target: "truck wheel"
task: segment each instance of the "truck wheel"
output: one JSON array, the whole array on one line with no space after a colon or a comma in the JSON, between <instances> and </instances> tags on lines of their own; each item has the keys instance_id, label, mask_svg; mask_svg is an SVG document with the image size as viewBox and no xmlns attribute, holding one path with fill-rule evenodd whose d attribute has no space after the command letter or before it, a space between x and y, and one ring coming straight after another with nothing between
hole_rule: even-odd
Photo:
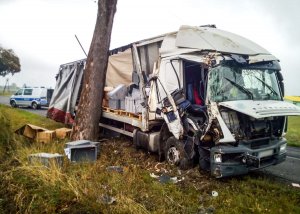
<instances>
[{"instance_id":1,"label":"truck wheel","mask_svg":"<svg viewBox=\"0 0 300 214\"><path fill-rule=\"evenodd\" d=\"M33 102L31 106L33 109L38 109L38 104L35 102Z\"/></svg>"},{"instance_id":2,"label":"truck wheel","mask_svg":"<svg viewBox=\"0 0 300 214\"><path fill-rule=\"evenodd\" d=\"M199 147L199 163L200 169L207 171L211 170L210 169L210 152L207 150L203 148Z\"/></svg>"},{"instance_id":3,"label":"truck wheel","mask_svg":"<svg viewBox=\"0 0 300 214\"><path fill-rule=\"evenodd\" d=\"M11 107L16 108L17 106L16 102L15 101L11 101L10 103Z\"/></svg>"},{"instance_id":4,"label":"truck wheel","mask_svg":"<svg viewBox=\"0 0 300 214\"><path fill-rule=\"evenodd\" d=\"M174 136L170 137L169 137L166 143L164 151L165 158L166 160L169 164L179 166L180 169L185 170L191 167L192 163L192 160L189 159L184 149L184 146L181 140L177 140Z\"/></svg>"}]
</instances>

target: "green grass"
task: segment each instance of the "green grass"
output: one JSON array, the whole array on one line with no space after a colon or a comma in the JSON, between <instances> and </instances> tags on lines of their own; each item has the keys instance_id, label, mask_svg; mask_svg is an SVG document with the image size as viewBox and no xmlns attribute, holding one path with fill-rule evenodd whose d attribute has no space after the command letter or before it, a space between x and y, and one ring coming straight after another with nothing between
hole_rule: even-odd
<instances>
[{"instance_id":1,"label":"green grass","mask_svg":"<svg viewBox=\"0 0 300 214\"><path fill-rule=\"evenodd\" d=\"M101 155L95 163L72 164L66 158L64 165L61 169L54 165L49 169L36 165L29 165L27 158L30 153L42 152L63 153L64 141L56 141L50 144L42 144L31 142L20 136L13 134L14 130L25 123L30 123L52 129L62 126L61 125L24 111L7 107L0 106L0 149L0 213L132 213L203 213L211 211L218 213L300 213L300 191L284 183L280 183L264 175L254 173L244 176L219 180L210 177L206 172L200 171L196 168L186 171L179 172L176 168L157 162L157 156L141 151L137 151L133 148L131 140L126 138L109 139L101 143ZM150 177L150 173L160 174L163 172L171 176L185 177L184 180L176 184L169 183L163 184L156 179ZM106 170L107 166L122 166L125 171L122 173ZM108 205L103 200L104 195L116 198L116 203ZM218 191L219 197L210 196L212 191Z\"/></svg>"},{"instance_id":2,"label":"green grass","mask_svg":"<svg viewBox=\"0 0 300 214\"><path fill-rule=\"evenodd\" d=\"M300 147L300 117L298 116L290 116L288 119L288 129L286 137L288 142L288 145L293 146L295 146Z\"/></svg>"},{"instance_id":3,"label":"green grass","mask_svg":"<svg viewBox=\"0 0 300 214\"><path fill-rule=\"evenodd\" d=\"M15 130L28 123L30 123L39 126L49 129L54 129L58 128L63 127L63 124L59 123L56 122L47 118L25 111L21 109L8 107L0 104L0 112L8 118L9 118L10 123L12 131L13 130Z\"/></svg>"}]
</instances>

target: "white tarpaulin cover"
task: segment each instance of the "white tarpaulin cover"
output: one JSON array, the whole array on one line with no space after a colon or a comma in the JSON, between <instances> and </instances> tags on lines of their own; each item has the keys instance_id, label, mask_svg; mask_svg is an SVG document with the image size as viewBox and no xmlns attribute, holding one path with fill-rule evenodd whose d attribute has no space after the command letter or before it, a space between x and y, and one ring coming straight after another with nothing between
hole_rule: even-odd
<instances>
[{"instance_id":1,"label":"white tarpaulin cover","mask_svg":"<svg viewBox=\"0 0 300 214\"><path fill-rule=\"evenodd\" d=\"M119 54L112 55L109 57L107 70L106 81L106 86L116 87L120 84L123 84L128 85L131 83L132 79L133 64L132 60L131 49L127 49L126 51L118 53Z\"/></svg>"}]
</instances>

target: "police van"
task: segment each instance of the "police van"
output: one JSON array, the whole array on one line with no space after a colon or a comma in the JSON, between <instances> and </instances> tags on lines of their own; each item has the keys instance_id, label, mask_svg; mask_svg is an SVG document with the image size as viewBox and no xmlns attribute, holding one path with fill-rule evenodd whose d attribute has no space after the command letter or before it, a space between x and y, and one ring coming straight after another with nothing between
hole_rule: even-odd
<instances>
[{"instance_id":1,"label":"police van","mask_svg":"<svg viewBox=\"0 0 300 214\"><path fill-rule=\"evenodd\" d=\"M46 106L48 105L47 96L47 89L42 87L33 87L31 88L22 88L18 90L15 94L10 97L10 105L13 107L24 106L28 106L33 108L34 109L38 109L42 107L40 106Z\"/></svg>"}]
</instances>

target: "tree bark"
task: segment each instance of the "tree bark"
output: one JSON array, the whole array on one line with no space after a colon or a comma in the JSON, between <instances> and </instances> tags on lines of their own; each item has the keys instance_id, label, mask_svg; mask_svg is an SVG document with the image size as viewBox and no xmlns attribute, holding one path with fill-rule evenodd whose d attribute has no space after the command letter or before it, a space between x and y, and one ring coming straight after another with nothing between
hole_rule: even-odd
<instances>
[{"instance_id":1,"label":"tree bark","mask_svg":"<svg viewBox=\"0 0 300 214\"><path fill-rule=\"evenodd\" d=\"M83 139L95 141L99 139L99 123L101 116L101 112L103 93L105 83L107 66L111 34L114 16L116 9L117 0L98 0L98 11L95 29L94 32L87 59L86 66L84 73L84 79L77 112L74 126L73 127L72 140L78 140Z\"/></svg>"}]
</instances>

